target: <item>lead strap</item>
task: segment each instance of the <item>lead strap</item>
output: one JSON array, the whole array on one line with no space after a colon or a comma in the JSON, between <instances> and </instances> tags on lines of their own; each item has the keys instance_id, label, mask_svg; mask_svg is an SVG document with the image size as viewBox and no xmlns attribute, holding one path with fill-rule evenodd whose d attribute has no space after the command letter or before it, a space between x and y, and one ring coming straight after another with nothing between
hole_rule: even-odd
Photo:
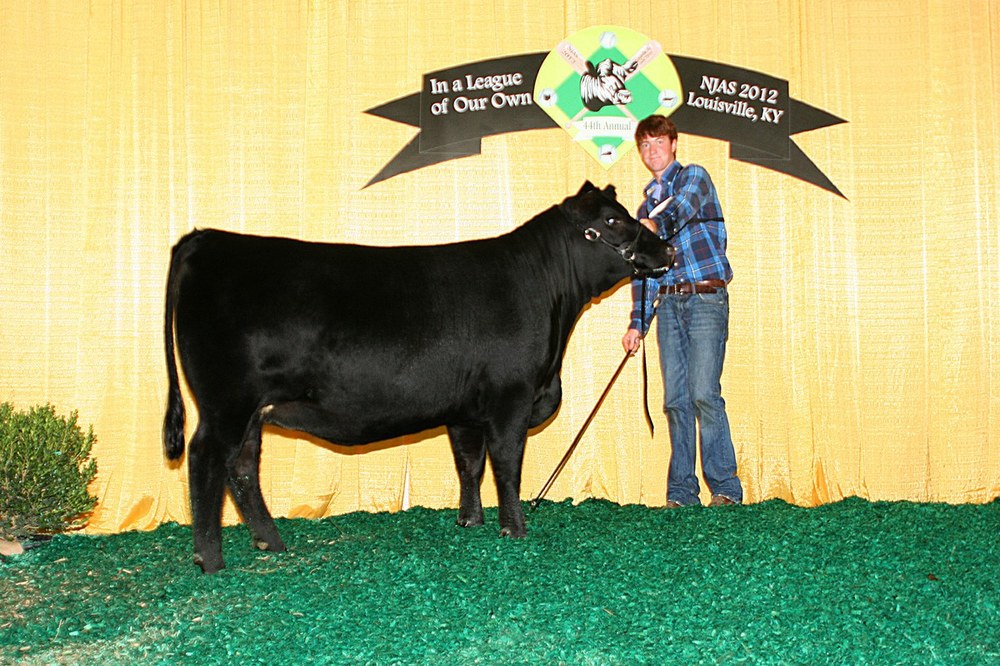
<instances>
[{"instance_id":1,"label":"lead strap","mask_svg":"<svg viewBox=\"0 0 1000 666\"><path fill-rule=\"evenodd\" d=\"M654 425L648 407L648 377L645 338L645 332L641 339L643 359L642 360L642 381L643 385L642 390L643 394L642 399L645 419L650 431L651 437L654 437ZM642 278L642 287L641 326L646 328L647 278ZM648 327L646 332L648 334Z\"/></svg>"}]
</instances>

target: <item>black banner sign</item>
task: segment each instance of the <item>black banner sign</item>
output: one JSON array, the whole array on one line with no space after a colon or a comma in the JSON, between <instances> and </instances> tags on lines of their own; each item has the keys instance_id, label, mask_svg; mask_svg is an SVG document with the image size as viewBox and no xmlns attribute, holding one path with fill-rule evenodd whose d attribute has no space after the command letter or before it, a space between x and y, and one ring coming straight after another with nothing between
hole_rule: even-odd
<instances>
[{"instance_id":1,"label":"black banner sign","mask_svg":"<svg viewBox=\"0 0 1000 666\"><path fill-rule=\"evenodd\" d=\"M680 132L728 141L732 158L790 175L843 197L842 193L790 138L795 134L847 122L829 113L789 97L787 81L765 74L729 65L675 55L660 54L654 41L656 58L667 58L660 71L648 66L645 77L639 72L654 56L642 60L640 52L629 58L612 44L593 50L588 58L581 58L577 49L563 42L556 51L524 54L465 64L425 74L421 91L365 111L369 114L416 127L421 131L364 186L368 187L397 175L453 159L479 154L483 137L517 131L563 127L608 167L620 156L618 148L629 147L636 120L654 112L670 115ZM620 72L617 99L614 87L605 86L593 96L604 95L607 101L594 103L584 95L587 86L600 84L602 74ZM561 70L545 73L546 81L538 81L540 71L559 50ZM680 91L669 85L658 86L657 77L679 81ZM669 77L656 72L674 68Z\"/></svg>"}]
</instances>

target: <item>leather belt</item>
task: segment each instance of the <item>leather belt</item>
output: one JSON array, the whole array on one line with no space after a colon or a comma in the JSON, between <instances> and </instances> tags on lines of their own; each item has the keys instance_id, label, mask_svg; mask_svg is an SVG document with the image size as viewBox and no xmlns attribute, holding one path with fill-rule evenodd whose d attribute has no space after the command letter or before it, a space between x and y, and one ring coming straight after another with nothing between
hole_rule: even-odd
<instances>
[{"instance_id":1,"label":"leather belt","mask_svg":"<svg viewBox=\"0 0 1000 666\"><path fill-rule=\"evenodd\" d=\"M710 294L726 287L726 283L724 280L712 279L688 283L683 283L660 287L659 294Z\"/></svg>"}]
</instances>

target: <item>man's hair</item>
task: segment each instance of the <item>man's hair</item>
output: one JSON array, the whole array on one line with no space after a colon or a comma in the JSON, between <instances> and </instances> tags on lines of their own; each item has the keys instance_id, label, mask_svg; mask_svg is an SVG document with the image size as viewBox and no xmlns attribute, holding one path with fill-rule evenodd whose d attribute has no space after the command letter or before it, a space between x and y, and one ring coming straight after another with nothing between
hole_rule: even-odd
<instances>
[{"instance_id":1,"label":"man's hair","mask_svg":"<svg viewBox=\"0 0 1000 666\"><path fill-rule=\"evenodd\" d=\"M637 144L643 139L649 137L660 137L664 136L672 141L677 139L678 134L676 126L670 119L665 116L656 114L648 117L639 122L635 131L635 140Z\"/></svg>"}]
</instances>

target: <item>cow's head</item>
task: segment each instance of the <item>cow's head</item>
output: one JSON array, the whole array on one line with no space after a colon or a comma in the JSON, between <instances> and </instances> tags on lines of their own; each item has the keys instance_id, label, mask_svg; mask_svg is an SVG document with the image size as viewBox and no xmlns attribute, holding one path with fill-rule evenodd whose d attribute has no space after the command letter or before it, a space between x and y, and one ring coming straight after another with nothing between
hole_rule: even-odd
<instances>
[{"instance_id":1,"label":"cow's head","mask_svg":"<svg viewBox=\"0 0 1000 666\"><path fill-rule=\"evenodd\" d=\"M609 59L605 59L596 66L589 62L585 63L588 70L581 75L581 99L586 107L592 111L597 111L608 105L624 105L632 102L632 95L624 83L634 68L634 64L629 69Z\"/></svg>"},{"instance_id":2,"label":"cow's head","mask_svg":"<svg viewBox=\"0 0 1000 666\"><path fill-rule=\"evenodd\" d=\"M601 190L587 180L576 195L566 198L558 208L588 241L602 243L615 250L633 269L637 276L644 276L669 268L672 264L676 253L675 248L635 220L617 200L614 186L610 185Z\"/></svg>"}]
</instances>

